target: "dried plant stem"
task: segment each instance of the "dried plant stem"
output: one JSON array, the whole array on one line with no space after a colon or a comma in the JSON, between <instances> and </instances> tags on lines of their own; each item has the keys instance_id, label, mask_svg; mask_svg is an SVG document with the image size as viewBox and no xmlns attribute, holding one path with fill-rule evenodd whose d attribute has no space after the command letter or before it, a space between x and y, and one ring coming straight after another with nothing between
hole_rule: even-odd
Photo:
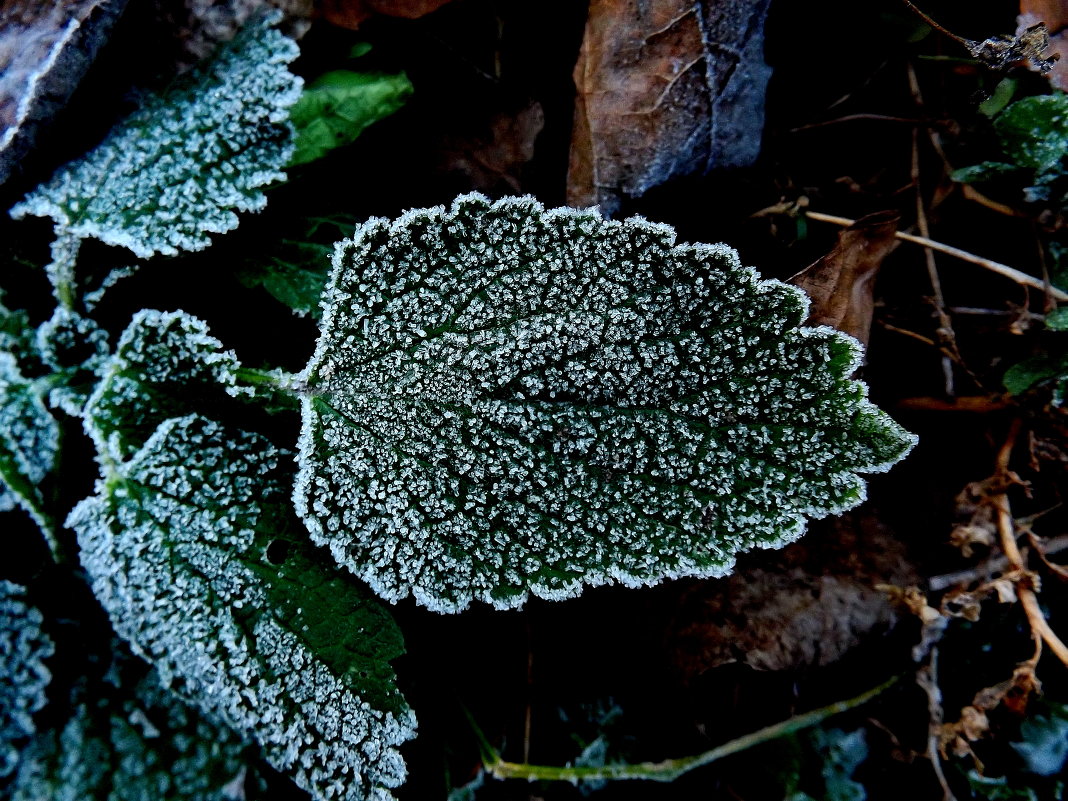
<instances>
[{"instance_id":1,"label":"dried plant stem","mask_svg":"<svg viewBox=\"0 0 1068 801\"><path fill-rule=\"evenodd\" d=\"M942 706L942 695L938 682L938 648L936 644L931 648L928 660L916 673L917 684L926 693L928 700L929 725L926 753L943 792L943 801L957 801L947 781L942 765L940 750L944 720L944 714Z\"/></svg>"},{"instance_id":2,"label":"dried plant stem","mask_svg":"<svg viewBox=\"0 0 1068 801\"><path fill-rule=\"evenodd\" d=\"M484 754L484 765L487 772L498 779L517 778L531 780L562 780L569 781L592 780L633 779L669 782L694 769L762 744L814 726L833 716L867 703L897 682L899 678L895 677L859 695L788 719L743 736L698 755L660 761L629 764L610 764L596 767L535 765L506 762L491 750Z\"/></svg>"},{"instance_id":3,"label":"dried plant stem","mask_svg":"<svg viewBox=\"0 0 1068 801\"><path fill-rule=\"evenodd\" d=\"M1007 556L1001 555L987 560L973 568L940 575L933 576L927 580L927 587L930 592L940 592L956 585L966 585L974 582L987 580L994 572L1004 572L1011 567ZM1068 549L1068 534L1048 540L1042 546L1042 553L1043 557L1063 551ZM1046 562L1053 568L1061 568L1061 566Z\"/></svg>"},{"instance_id":4,"label":"dried plant stem","mask_svg":"<svg viewBox=\"0 0 1068 801\"><path fill-rule=\"evenodd\" d=\"M924 253L929 279L932 288L934 309L939 321L938 336L942 351L941 363L946 396L953 397L956 393L951 352L957 361L961 361L950 316L946 310L946 305L934 253L930 247L924 246ZM911 177L915 193L916 217L918 229L923 238L929 239L930 235L922 187L918 137L918 131L914 128L912 132L911 163ZM908 64L907 73L911 93L918 109L922 114L923 108L923 101L919 83L912 65ZM940 144L936 135L930 137L933 146L941 153Z\"/></svg>"},{"instance_id":5,"label":"dried plant stem","mask_svg":"<svg viewBox=\"0 0 1068 801\"><path fill-rule=\"evenodd\" d=\"M1042 611L1033 588L1019 581L1016 586L1017 595L1028 619L1035 639L1041 639L1064 664L1068 667L1068 647L1051 628ZM997 525L1000 543L1011 568L1018 571L1025 571L1024 559L1016 540L1015 526L1006 492L1002 491L992 499L997 513ZM999 451L997 459L997 468L1000 475L1007 476L1013 446L1020 429L1020 422L1017 418L1012 424L1005 441Z\"/></svg>"},{"instance_id":6,"label":"dried plant stem","mask_svg":"<svg viewBox=\"0 0 1068 801\"><path fill-rule=\"evenodd\" d=\"M989 260L963 250L929 239L900 232L894 235L901 240L927 247L977 265L1008 278L1018 283L1043 291L1047 289L1045 283L1040 279L995 261ZM856 221L851 219L807 210L804 214L810 219L847 227L853 225ZM1068 293L1051 286L1048 291L1058 301L1068 301Z\"/></svg>"}]
</instances>

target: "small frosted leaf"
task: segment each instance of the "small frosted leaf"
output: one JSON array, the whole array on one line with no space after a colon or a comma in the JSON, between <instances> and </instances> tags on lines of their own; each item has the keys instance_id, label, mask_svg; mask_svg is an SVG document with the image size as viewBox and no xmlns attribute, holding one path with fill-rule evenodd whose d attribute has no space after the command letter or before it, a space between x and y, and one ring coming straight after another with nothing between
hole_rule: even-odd
<instances>
[{"instance_id":1,"label":"small frosted leaf","mask_svg":"<svg viewBox=\"0 0 1068 801\"><path fill-rule=\"evenodd\" d=\"M51 673L44 663L54 652L53 642L42 630L43 619L39 611L26 603L24 588L7 581L0 581L0 778L12 774L18 763L20 750L26 739L35 734L36 727L32 716L46 704L45 691L51 679Z\"/></svg>"},{"instance_id":2,"label":"small frosted leaf","mask_svg":"<svg viewBox=\"0 0 1068 801\"><path fill-rule=\"evenodd\" d=\"M120 338L116 352L101 368L99 381L85 408L84 415L86 428L101 451L120 461L136 452L163 421L183 414L199 400L207 400L220 394L223 388L236 389L239 365L236 355L210 334L205 323L183 312L165 312L142 310L136 314Z\"/></svg>"},{"instance_id":3,"label":"small frosted leaf","mask_svg":"<svg viewBox=\"0 0 1068 801\"><path fill-rule=\"evenodd\" d=\"M0 351L0 509L20 505L49 536L54 525L44 510L44 502L39 485L53 469L59 445L59 427L42 400L43 387L24 378L12 353Z\"/></svg>"},{"instance_id":4,"label":"small frosted leaf","mask_svg":"<svg viewBox=\"0 0 1068 801\"><path fill-rule=\"evenodd\" d=\"M213 723L160 687L157 675L151 673L128 689L125 677L120 685L105 684L92 693L80 683L68 718L54 730L40 732L23 752L7 796L13 801L237 801L242 795L246 769L247 745L225 727Z\"/></svg>"},{"instance_id":5,"label":"small frosted leaf","mask_svg":"<svg viewBox=\"0 0 1068 801\"><path fill-rule=\"evenodd\" d=\"M237 213L262 210L266 203L263 187L285 179L282 170L294 150L287 109L299 98L301 83L285 66L298 55L298 47L263 18L250 24L210 60L163 94L150 96L140 109L118 125L97 148L84 157L64 167L12 209L12 216L51 216L59 230L78 238L95 238L111 245L126 247L140 257L205 249L210 243L209 234L229 232L238 225Z\"/></svg>"},{"instance_id":6,"label":"small frosted leaf","mask_svg":"<svg viewBox=\"0 0 1068 801\"><path fill-rule=\"evenodd\" d=\"M722 575L731 568L736 553L754 547L778 547L799 537L807 519L845 510L864 500L864 484L857 473L885 470L907 452L915 440L866 400L865 386L848 378L860 360L859 344L829 329L800 328L808 303L798 290L759 277L724 246L676 245L672 229L641 220L605 221L595 211L547 210L529 197L493 202L473 194L458 199L451 208L410 211L396 221L370 220L336 251L333 276L324 296L323 332L307 369L295 504L317 542L329 546L337 559L391 602L409 595L435 611L460 611L476 598L502 608L519 606L531 593L551 600L575 596L588 584L648 585L670 577Z\"/></svg>"},{"instance_id":7,"label":"small frosted leaf","mask_svg":"<svg viewBox=\"0 0 1068 801\"><path fill-rule=\"evenodd\" d=\"M287 457L258 435L229 431L203 418L191 416L165 421L134 456L101 482L98 494L76 506L67 523L77 532L85 571L118 633L156 667L165 683L179 682L184 695L212 716L261 744L267 761L320 799L385 800L403 780L406 768L396 747L414 735L414 717L396 688L389 662L403 651L399 633L386 611L361 591L318 567L289 512Z\"/></svg>"}]
</instances>

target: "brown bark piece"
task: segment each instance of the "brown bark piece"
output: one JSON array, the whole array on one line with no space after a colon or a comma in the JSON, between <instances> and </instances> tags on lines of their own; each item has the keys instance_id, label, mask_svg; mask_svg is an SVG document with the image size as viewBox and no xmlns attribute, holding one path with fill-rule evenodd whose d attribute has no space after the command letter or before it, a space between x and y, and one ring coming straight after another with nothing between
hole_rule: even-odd
<instances>
[{"instance_id":1,"label":"brown bark piece","mask_svg":"<svg viewBox=\"0 0 1068 801\"><path fill-rule=\"evenodd\" d=\"M874 300L873 293L875 278L885 258L897 244L895 237L899 215L895 212L879 212L865 217L839 233L837 244L829 253L790 279L790 283L804 290L810 296L811 304L807 325L826 325L844 332L867 344L872 320Z\"/></svg>"},{"instance_id":2,"label":"brown bark piece","mask_svg":"<svg viewBox=\"0 0 1068 801\"><path fill-rule=\"evenodd\" d=\"M1068 0L1020 0L1020 14L1017 19L1018 31L1024 30L1040 22L1044 22L1050 33L1050 43L1047 49L1047 55L1058 53L1061 57L1054 63L1049 78L1052 86L1068 92Z\"/></svg>"},{"instance_id":3,"label":"brown bark piece","mask_svg":"<svg viewBox=\"0 0 1068 801\"><path fill-rule=\"evenodd\" d=\"M451 0L321 0L317 4L319 12L325 20L335 25L355 30L359 28L360 24L374 15L383 15L411 19L415 19L430 13L447 4Z\"/></svg>"},{"instance_id":4,"label":"brown bark piece","mask_svg":"<svg viewBox=\"0 0 1068 801\"><path fill-rule=\"evenodd\" d=\"M636 197L668 179L718 168L749 165L757 156L762 132L764 95L770 70L763 62L763 28L769 0L721 0L717 3L688 0L591 0L584 38L574 73L577 91L568 180L568 203L575 206L599 204L607 215L617 210L623 197Z\"/></svg>"},{"instance_id":5,"label":"brown bark piece","mask_svg":"<svg viewBox=\"0 0 1068 801\"><path fill-rule=\"evenodd\" d=\"M37 128L51 119L65 104L85 73L124 7L127 0L0 0L0 183L5 180L32 146Z\"/></svg>"},{"instance_id":6,"label":"brown bark piece","mask_svg":"<svg viewBox=\"0 0 1068 801\"><path fill-rule=\"evenodd\" d=\"M675 664L687 682L704 672L724 664L740 662L758 670L779 671L804 669L831 664L869 635L888 628L894 620L893 607L884 594L873 587L882 583L905 585L917 582L917 574L896 536L872 515L849 514L820 523L806 539L776 553L761 553L742 558L736 572L724 579L694 583L682 591L668 640Z\"/></svg>"}]
</instances>

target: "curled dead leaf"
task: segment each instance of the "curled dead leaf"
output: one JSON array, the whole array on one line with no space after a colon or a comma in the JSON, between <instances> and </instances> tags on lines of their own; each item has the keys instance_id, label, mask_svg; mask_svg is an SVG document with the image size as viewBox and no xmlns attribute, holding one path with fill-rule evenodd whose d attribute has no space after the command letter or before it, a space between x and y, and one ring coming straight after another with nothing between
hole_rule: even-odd
<instances>
[{"instance_id":1,"label":"curled dead leaf","mask_svg":"<svg viewBox=\"0 0 1068 801\"><path fill-rule=\"evenodd\" d=\"M791 278L790 283L804 290L812 300L808 321L808 325L828 325L867 343L870 332L874 303L874 280L885 258L897 245L895 236L899 215L895 212L880 212L864 217L839 233L837 243L829 253Z\"/></svg>"}]
</instances>

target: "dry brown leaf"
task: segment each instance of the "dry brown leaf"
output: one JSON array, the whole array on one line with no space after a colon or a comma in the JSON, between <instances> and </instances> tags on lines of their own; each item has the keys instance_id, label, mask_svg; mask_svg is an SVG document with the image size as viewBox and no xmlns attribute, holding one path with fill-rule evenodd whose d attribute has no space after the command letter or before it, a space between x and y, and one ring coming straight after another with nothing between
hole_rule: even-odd
<instances>
[{"instance_id":1,"label":"dry brown leaf","mask_svg":"<svg viewBox=\"0 0 1068 801\"><path fill-rule=\"evenodd\" d=\"M1049 76L1051 84L1057 88L1068 91L1068 0L1020 0L1020 14L1017 19L1019 33L1043 21L1050 32L1050 37L1047 54L1059 54L1060 58L1053 64Z\"/></svg>"},{"instance_id":2,"label":"dry brown leaf","mask_svg":"<svg viewBox=\"0 0 1068 801\"><path fill-rule=\"evenodd\" d=\"M316 7L322 18L334 25L355 30L359 28L360 24L373 16L378 15L415 19L430 13L451 1L449 0L317 0Z\"/></svg>"},{"instance_id":3,"label":"dry brown leaf","mask_svg":"<svg viewBox=\"0 0 1068 801\"><path fill-rule=\"evenodd\" d=\"M879 212L862 218L839 233L837 242L832 251L790 279L790 283L804 290L812 301L808 325L828 325L851 335L866 344L870 333L874 302L873 298L874 280L885 258L897 244L895 236L899 215L895 212Z\"/></svg>"},{"instance_id":4,"label":"dry brown leaf","mask_svg":"<svg viewBox=\"0 0 1068 801\"><path fill-rule=\"evenodd\" d=\"M57 111L62 108L81 79L125 6L124 0L0 0L0 184L8 177L32 146L37 127L48 122Z\"/></svg>"},{"instance_id":5,"label":"dry brown leaf","mask_svg":"<svg viewBox=\"0 0 1068 801\"><path fill-rule=\"evenodd\" d=\"M973 622L979 620L981 607L981 599L974 594L963 590L958 590L947 593L943 598L941 605L941 613L953 617L960 617Z\"/></svg>"},{"instance_id":6,"label":"dry brown leaf","mask_svg":"<svg viewBox=\"0 0 1068 801\"><path fill-rule=\"evenodd\" d=\"M993 516L993 510L989 507L985 507L969 523L956 526L950 534L950 544L960 549L963 558L971 558L974 553L974 546L979 545L988 548L994 544L997 534Z\"/></svg>"},{"instance_id":7,"label":"dry brown leaf","mask_svg":"<svg viewBox=\"0 0 1068 801\"><path fill-rule=\"evenodd\" d=\"M483 134L469 137L453 134L446 136L440 148L441 170L448 173L456 172L464 175L466 188L497 195L523 192L521 170L533 158L535 141L544 126L544 113L539 103L533 102L514 113L497 112L490 120Z\"/></svg>"},{"instance_id":8,"label":"dry brown leaf","mask_svg":"<svg viewBox=\"0 0 1068 801\"><path fill-rule=\"evenodd\" d=\"M908 584L917 578L900 541L873 515L848 515L823 523L821 530L779 552L744 556L734 574L723 579L682 585L678 606L668 637L674 662L688 681L717 666L738 662L759 670L794 670L833 663L866 637L889 627L894 619L892 606L874 585L882 579Z\"/></svg>"},{"instance_id":9,"label":"dry brown leaf","mask_svg":"<svg viewBox=\"0 0 1068 801\"><path fill-rule=\"evenodd\" d=\"M758 154L763 124L764 95L770 70L763 62L763 26L770 0L724 0L714 3L672 0L651 3L640 0L592 0L574 78L577 92L568 178L568 204L576 206L600 205L606 215L616 212L623 196L636 197L670 178L708 171L713 168L749 165Z\"/></svg>"}]
</instances>

